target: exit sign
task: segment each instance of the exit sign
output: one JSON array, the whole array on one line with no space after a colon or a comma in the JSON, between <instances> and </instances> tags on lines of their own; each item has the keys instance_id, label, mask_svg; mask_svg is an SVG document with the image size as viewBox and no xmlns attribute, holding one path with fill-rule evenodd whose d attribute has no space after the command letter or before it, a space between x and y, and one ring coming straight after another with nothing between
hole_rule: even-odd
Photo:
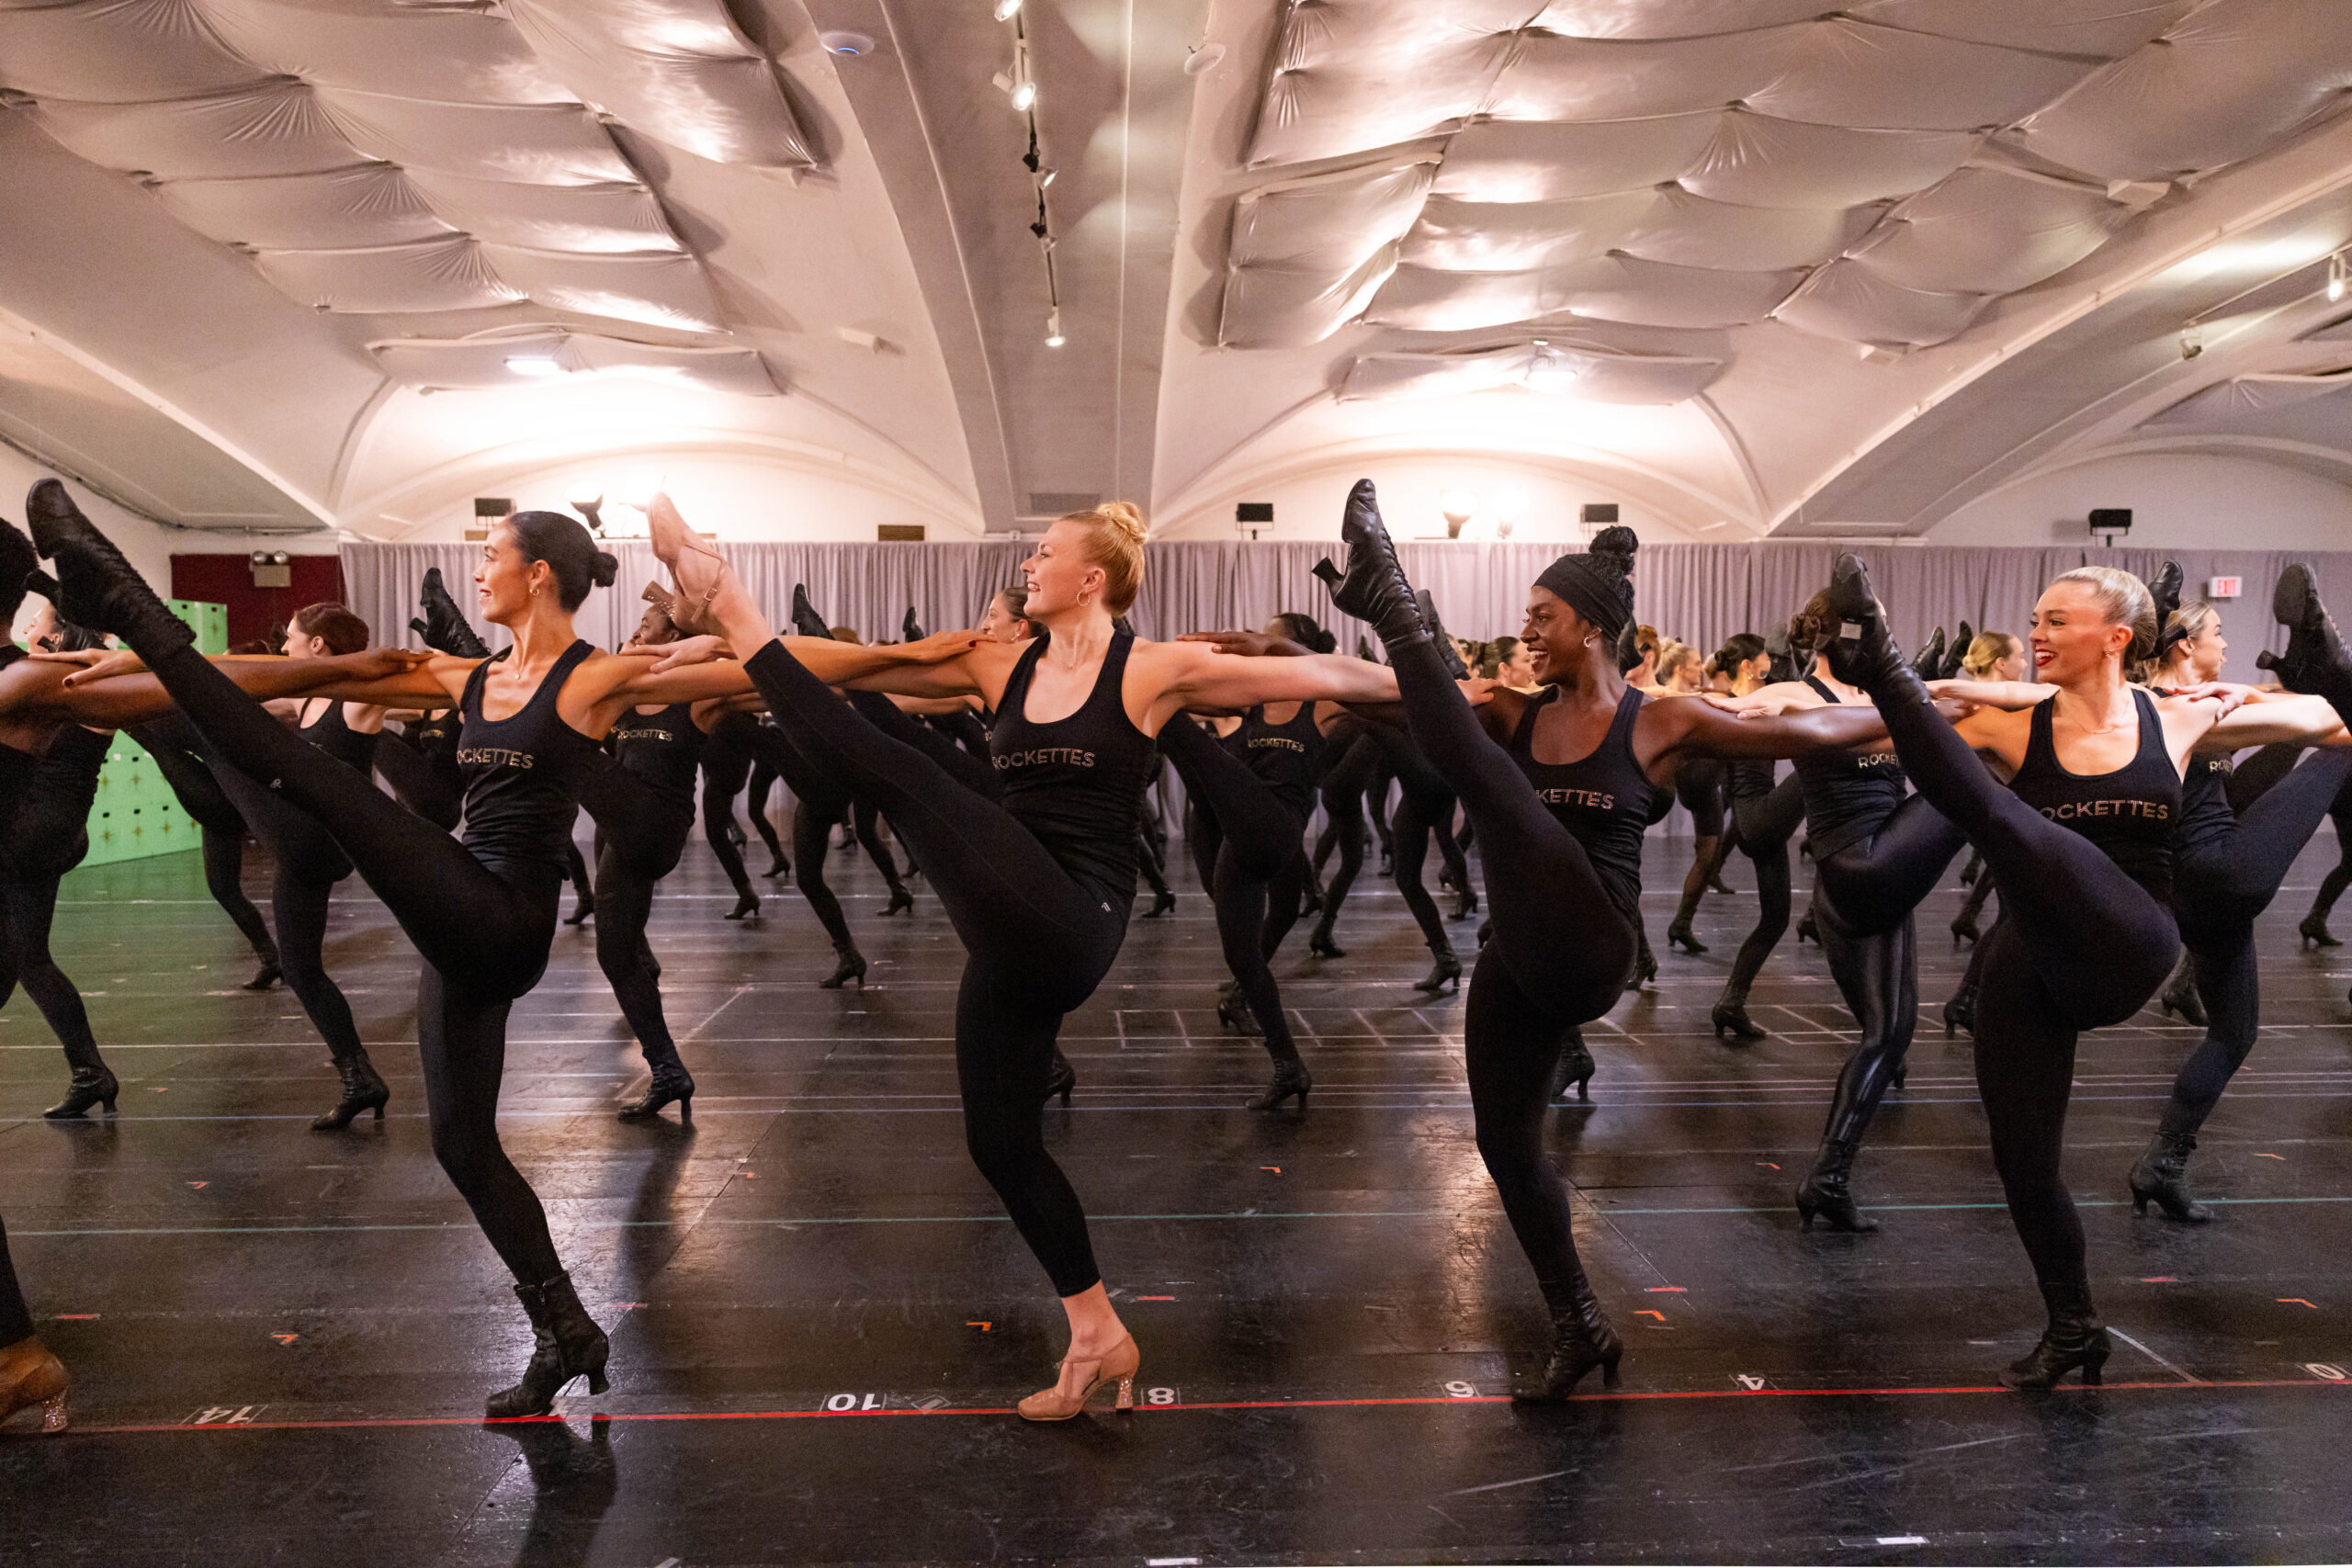
<instances>
[{"instance_id":1,"label":"exit sign","mask_svg":"<svg viewBox=\"0 0 2352 1568\"><path fill-rule=\"evenodd\" d=\"M2242 579L2237 576L2217 576L2209 580L2206 591L2206 597L2211 600L2233 600L2239 598L2243 592Z\"/></svg>"}]
</instances>

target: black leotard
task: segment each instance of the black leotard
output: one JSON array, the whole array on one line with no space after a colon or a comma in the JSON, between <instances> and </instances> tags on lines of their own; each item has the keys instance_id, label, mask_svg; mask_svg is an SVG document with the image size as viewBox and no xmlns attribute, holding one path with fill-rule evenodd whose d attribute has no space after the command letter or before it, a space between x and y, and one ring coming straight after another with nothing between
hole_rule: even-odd
<instances>
[{"instance_id":1,"label":"black leotard","mask_svg":"<svg viewBox=\"0 0 2352 1568\"><path fill-rule=\"evenodd\" d=\"M689 703L677 703L649 715L633 710L625 714L607 738L619 767L643 780L663 805L691 817L695 809L699 767L707 741L706 733L694 723Z\"/></svg>"},{"instance_id":2,"label":"black leotard","mask_svg":"<svg viewBox=\"0 0 2352 1568\"><path fill-rule=\"evenodd\" d=\"M1263 705L1250 709L1234 738L1234 745L1247 766L1268 786L1279 801L1305 822L1313 813L1324 748L1322 735L1316 721L1314 702L1304 702L1289 722L1277 726L1267 721Z\"/></svg>"},{"instance_id":3,"label":"black leotard","mask_svg":"<svg viewBox=\"0 0 2352 1568\"><path fill-rule=\"evenodd\" d=\"M2183 808L2182 775L2171 761L2153 700L2143 691L2132 691L2138 719L2138 746L2132 761L2120 769L2097 775L2077 775L2063 768L2055 755L2051 727L2055 697L2033 707L2027 752L2010 784L2015 794L2041 814L2088 840L2152 896L2169 905L2173 868L2173 835Z\"/></svg>"},{"instance_id":4,"label":"black leotard","mask_svg":"<svg viewBox=\"0 0 2352 1568\"><path fill-rule=\"evenodd\" d=\"M2180 810L2173 837L2176 856L2185 857L2234 836L2237 827L2237 813L2231 801L2230 791L2233 770L2230 756L2200 753L2190 757L2181 788Z\"/></svg>"},{"instance_id":5,"label":"black leotard","mask_svg":"<svg viewBox=\"0 0 2352 1568\"><path fill-rule=\"evenodd\" d=\"M1891 752L1814 751L1794 758L1794 766L1804 795L1807 832L1816 862L1876 830L1905 795L1906 779L1898 759ZM1828 703L1842 705L1842 699L1815 676L1808 676L1805 682Z\"/></svg>"},{"instance_id":6,"label":"black leotard","mask_svg":"<svg viewBox=\"0 0 2352 1568\"><path fill-rule=\"evenodd\" d=\"M1581 760L1563 764L1539 762L1532 755L1532 736L1541 710L1559 691L1552 685L1527 701L1509 747L1510 752L1552 816L1582 844L1613 904L1631 921L1638 921L1643 839L1657 788L1636 761L1632 748L1632 729L1645 700L1641 693L1629 688L1621 698L1608 734L1595 750Z\"/></svg>"},{"instance_id":7,"label":"black leotard","mask_svg":"<svg viewBox=\"0 0 2352 1568\"><path fill-rule=\"evenodd\" d=\"M478 665L469 678L458 705L464 720L457 759L467 785L463 843L491 872L511 879L526 873L544 876L550 886L568 878L569 848L578 810L580 775L600 750L597 742L565 722L557 712L558 697L573 670L596 650L585 639L576 641L555 663L523 707L504 720L490 720L481 710L482 694L490 661Z\"/></svg>"},{"instance_id":8,"label":"black leotard","mask_svg":"<svg viewBox=\"0 0 2352 1568\"><path fill-rule=\"evenodd\" d=\"M1073 878L1097 895L1106 909L1124 912L1132 904L1136 875L1136 829L1143 789L1159 763L1157 746L1129 719L1123 704L1123 676L1134 637L1115 631L1094 686L1077 713L1048 724L1030 720L1024 712L1033 673L1046 641L1032 638L1008 679L991 737L991 758L1005 784L1002 805Z\"/></svg>"}]
</instances>

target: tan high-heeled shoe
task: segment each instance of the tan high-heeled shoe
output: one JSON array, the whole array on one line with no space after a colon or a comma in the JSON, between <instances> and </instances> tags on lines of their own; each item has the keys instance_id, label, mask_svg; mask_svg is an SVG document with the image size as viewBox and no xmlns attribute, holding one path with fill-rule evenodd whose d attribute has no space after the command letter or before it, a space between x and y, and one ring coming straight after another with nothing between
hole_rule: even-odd
<instances>
[{"instance_id":1,"label":"tan high-heeled shoe","mask_svg":"<svg viewBox=\"0 0 2352 1568\"><path fill-rule=\"evenodd\" d=\"M0 1350L0 1424L5 1424L17 1411L37 1405L43 1409L40 1429L45 1436L63 1433L68 1427L67 1401L71 1382L63 1364L36 1337L29 1337Z\"/></svg>"},{"instance_id":2,"label":"tan high-heeled shoe","mask_svg":"<svg viewBox=\"0 0 2352 1568\"><path fill-rule=\"evenodd\" d=\"M1020 1417L1032 1422L1065 1421L1080 1415L1095 1390L1114 1379L1118 1385L1114 1409L1126 1410L1134 1408L1134 1382L1139 1371L1139 1353L1130 1335L1096 1361L1092 1373L1077 1394L1064 1394L1057 1386L1041 1391L1020 1401L1016 1408ZM1066 1370L1075 1359L1066 1357L1062 1365ZM1087 1363L1080 1359L1076 1364L1082 1369Z\"/></svg>"},{"instance_id":3,"label":"tan high-heeled shoe","mask_svg":"<svg viewBox=\"0 0 2352 1568\"><path fill-rule=\"evenodd\" d=\"M656 495L646 506L650 540L657 558L669 567L679 586L676 595L663 607L674 625L690 634L718 634L721 629L710 611L726 570L724 556L693 532L666 495Z\"/></svg>"}]
</instances>

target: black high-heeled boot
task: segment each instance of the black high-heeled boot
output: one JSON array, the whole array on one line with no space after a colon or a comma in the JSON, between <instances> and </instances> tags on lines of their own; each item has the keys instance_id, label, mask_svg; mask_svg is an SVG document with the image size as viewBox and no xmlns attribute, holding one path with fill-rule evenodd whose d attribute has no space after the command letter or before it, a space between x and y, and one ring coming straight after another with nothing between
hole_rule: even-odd
<instances>
[{"instance_id":1,"label":"black high-heeled boot","mask_svg":"<svg viewBox=\"0 0 2352 1568\"><path fill-rule=\"evenodd\" d=\"M2315 908L2303 918L2297 928L2304 948L2317 947L2329 948L2343 945L2328 930L2325 914Z\"/></svg>"},{"instance_id":2,"label":"black high-heeled boot","mask_svg":"<svg viewBox=\"0 0 2352 1568\"><path fill-rule=\"evenodd\" d=\"M1307 946L1311 957L1333 959L1346 956L1346 951L1336 944L1332 926L1328 919L1318 922L1310 936Z\"/></svg>"},{"instance_id":3,"label":"black high-heeled boot","mask_svg":"<svg viewBox=\"0 0 2352 1568\"><path fill-rule=\"evenodd\" d=\"M283 977L281 962L275 953L262 957L261 965L253 980L244 983L241 988L255 992L266 992L272 989Z\"/></svg>"},{"instance_id":4,"label":"black high-heeled boot","mask_svg":"<svg viewBox=\"0 0 2352 1568\"><path fill-rule=\"evenodd\" d=\"M372 1110L376 1121L382 1122L390 1090L363 1050L336 1063L343 1091L342 1100L333 1109L310 1123L313 1131L340 1131L358 1116Z\"/></svg>"},{"instance_id":5,"label":"black high-heeled boot","mask_svg":"<svg viewBox=\"0 0 2352 1568\"><path fill-rule=\"evenodd\" d=\"M1934 630L1927 645L1912 661L1913 671L1922 682L1937 679L1944 660L1947 636L1943 627L1938 626Z\"/></svg>"},{"instance_id":6,"label":"black high-heeled boot","mask_svg":"<svg viewBox=\"0 0 2352 1568\"><path fill-rule=\"evenodd\" d=\"M2163 1015L2168 1017L2177 1011L2191 1025L2200 1028L2209 1027L2209 1020L2196 987L2192 962L2185 950L2160 995L2160 1005Z\"/></svg>"},{"instance_id":7,"label":"black high-heeled boot","mask_svg":"<svg viewBox=\"0 0 2352 1568\"><path fill-rule=\"evenodd\" d=\"M1821 944L1817 925L1812 913L1808 911L1798 919L1794 929L1796 940L1799 945L1810 942L1816 945Z\"/></svg>"},{"instance_id":8,"label":"black high-heeled boot","mask_svg":"<svg viewBox=\"0 0 2352 1568\"><path fill-rule=\"evenodd\" d=\"M1314 1081L1311 1073L1302 1059L1292 1057L1276 1061L1272 1077L1268 1088L1247 1102L1247 1109L1261 1111L1280 1109L1286 1100L1295 1096L1303 1111Z\"/></svg>"},{"instance_id":9,"label":"black high-heeled boot","mask_svg":"<svg viewBox=\"0 0 2352 1568\"><path fill-rule=\"evenodd\" d=\"M2341 712L2352 708L2352 657L2347 655L2333 620L2320 598L2310 570L2300 562L2288 565L2275 588L2272 609L2275 621L2290 629L2287 649L2275 655L2266 650L2256 655L2256 666L2275 672L2287 690L2326 697Z\"/></svg>"},{"instance_id":10,"label":"black high-heeled boot","mask_svg":"<svg viewBox=\"0 0 2352 1568\"><path fill-rule=\"evenodd\" d=\"M2195 1134L2158 1131L2127 1178L2135 1213L2143 1214L2153 1200L2166 1217L2179 1224L2204 1224L2214 1218L2211 1209L2196 1201L2190 1191L2186 1171L2188 1157L2198 1145Z\"/></svg>"},{"instance_id":11,"label":"black high-heeled boot","mask_svg":"<svg viewBox=\"0 0 2352 1568\"><path fill-rule=\"evenodd\" d=\"M112 1070L101 1066L74 1069L69 1085L69 1092L60 1102L41 1112L45 1119L61 1120L84 1117L93 1106L102 1105L107 1115L115 1114L119 1085Z\"/></svg>"},{"instance_id":12,"label":"black high-heeled boot","mask_svg":"<svg viewBox=\"0 0 2352 1568\"><path fill-rule=\"evenodd\" d=\"M472 627L447 588L438 567L427 569L420 586L420 601L425 615L412 619L410 626L428 649L460 658L487 659L492 651Z\"/></svg>"},{"instance_id":13,"label":"black high-heeled boot","mask_svg":"<svg viewBox=\"0 0 2352 1568\"><path fill-rule=\"evenodd\" d=\"M761 906L761 900L755 892L745 891L739 895L737 906L721 918L729 920L737 920L757 916Z\"/></svg>"},{"instance_id":14,"label":"black high-heeled boot","mask_svg":"<svg viewBox=\"0 0 2352 1568\"><path fill-rule=\"evenodd\" d=\"M1520 1397L1520 1403L1554 1403L1570 1398L1577 1382L1595 1367L1601 1369L1604 1387L1617 1388L1623 1347L1579 1267L1566 1292L1566 1300L1555 1302L1551 1308L1552 1345L1540 1392Z\"/></svg>"},{"instance_id":15,"label":"black high-heeled boot","mask_svg":"<svg viewBox=\"0 0 2352 1568\"><path fill-rule=\"evenodd\" d=\"M652 1066L650 1082L642 1096L618 1109L616 1118L622 1121L639 1121L656 1118L662 1109L673 1102L679 1105L682 1122L691 1122L691 1100L695 1090L695 1081L682 1062L673 1058Z\"/></svg>"},{"instance_id":16,"label":"black high-heeled boot","mask_svg":"<svg viewBox=\"0 0 2352 1568\"><path fill-rule=\"evenodd\" d=\"M2045 1390L2052 1387L2069 1371L2080 1368L2084 1385L2099 1385L2103 1365L2111 1353L2111 1342L2085 1287L2044 1282L2040 1286L2049 1311L2049 1326L2033 1350L1999 1374L2002 1384L2016 1390Z\"/></svg>"},{"instance_id":17,"label":"black high-heeled boot","mask_svg":"<svg viewBox=\"0 0 2352 1568\"><path fill-rule=\"evenodd\" d=\"M1414 989L1434 995L1451 988L1458 992L1463 968L1458 956L1449 948L1432 948L1433 968L1429 976L1414 985Z\"/></svg>"},{"instance_id":18,"label":"black high-heeled boot","mask_svg":"<svg viewBox=\"0 0 2352 1568\"><path fill-rule=\"evenodd\" d=\"M1170 888L1163 888L1157 891L1152 907L1145 914L1143 918L1155 919L1173 910L1177 904L1177 897Z\"/></svg>"},{"instance_id":19,"label":"black high-heeled boot","mask_svg":"<svg viewBox=\"0 0 2352 1568\"><path fill-rule=\"evenodd\" d=\"M1313 569L1330 592L1334 604L1341 611L1371 625L1393 659L1396 649L1430 643L1433 639L1379 515L1374 484L1366 479L1351 487L1343 514L1341 535L1348 547L1348 564L1344 575L1326 558Z\"/></svg>"},{"instance_id":20,"label":"black high-heeled boot","mask_svg":"<svg viewBox=\"0 0 2352 1568\"><path fill-rule=\"evenodd\" d=\"M1549 1088L1549 1101L1555 1105L1570 1103L1568 1090L1573 1086L1576 1090L1576 1102L1590 1103L1589 1083L1596 1069L1596 1065L1578 1028L1571 1026L1564 1038L1559 1055L1555 1066Z\"/></svg>"},{"instance_id":21,"label":"black high-heeled boot","mask_svg":"<svg viewBox=\"0 0 2352 1568\"><path fill-rule=\"evenodd\" d=\"M1046 1089L1045 1098L1048 1101L1058 1096L1065 1107L1069 1105L1072 1093L1079 1080L1073 1067L1057 1045L1054 1049L1053 1060Z\"/></svg>"},{"instance_id":22,"label":"black high-heeled boot","mask_svg":"<svg viewBox=\"0 0 2352 1568\"><path fill-rule=\"evenodd\" d=\"M1795 1201L1801 1219L1801 1228L1810 1231L1814 1220L1819 1216L1832 1231L1864 1234L1877 1231L1878 1223L1860 1213L1850 1192L1850 1171L1858 1148L1852 1141L1825 1140L1818 1152L1815 1168L1795 1191Z\"/></svg>"},{"instance_id":23,"label":"black high-heeled boot","mask_svg":"<svg viewBox=\"0 0 2352 1568\"><path fill-rule=\"evenodd\" d=\"M864 977L867 971L867 962L854 944L840 944L836 946L837 964L835 971L820 984L822 988L841 988L848 982L854 981L862 993Z\"/></svg>"},{"instance_id":24,"label":"black high-heeled boot","mask_svg":"<svg viewBox=\"0 0 2352 1568\"><path fill-rule=\"evenodd\" d=\"M1768 1032L1754 1023L1747 1012L1747 987L1728 983L1711 1010L1711 1021L1714 1036L1720 1040L1727 1034L1737 1041L1751 1041L1768 1037Z\"/></svg>"},{"instance_id":25,"label":"black high-heeled boot","mask_svg":"<svg viewBox=\"0 0 2352 1568\"><path fill-rule=\"evenodd\" d=\"M534 1327L535 1351L518 1383L491 1395L486 1404L486 1417L495 1419L547 1415L560 1393L577 1378L587 1377L591 1395L603 1395L610 1387L605 1372L609 1353L609 1339L583 1308L566 1272L536 1285L517 1283L514 1288Z\"/></svg>"},{"instance_id":26,"label":"black high-heeled boot","mask_svg":"<svg viewBox=\"0 0 2352 1568\"><path fill-rule=\"evenodd\" d=\"M562 923L568 927L580 927L594 916L594 903L593 891L584 888L577 891L574 907L571 914L565 918Z\"/></svg>"},{"instance_id":27,"label":"black high-heeled boot","mask_svg":"<svg viewBox=\"0 0 2352 1568\"><path fill-rule=\"evenodd\" d=\"M1882 709L1892 703L1925 706L1931 701L1922 682L1894 638L1863 563L1850 553L1839 555L1827 592L1829 610L1841 623L1821 649L1838 678L1865 692Z\"/></svg>"},{"instance_id":28,"label":"black high-heeled boot","mask_svg":"<svg viewBox=\"0 0 2352 1568\"><path fill-rule=\"evenodd\" d=\"M910 643L922 641L926 634L920 624L915 607L910 604L902 620L902 640Z\"/></svg>"},{"instance_id":29,"label":"black high-heeled boot","mask_svg":"<svg viewBox=\"0 0 2352 1568\"><path fill-rule=\"evenodd\" d=\"M1414 590L1415 604L1444 665L1449 678L1458 681L1470 680L1472 672L1441 620L1431 594L1427 589Z\"/></svg>"},{"instance_id":30,"label":"black high-heeled boot","mask_svg":"<svg viewBox=\"0 0 2352 1568\"><path fill-rule=\"evenodd\" d=\"M1261 1037L1264 1033L1248 1001L1239 992L1238 986L1223 992L1217 1004L1216 1016L1221 1026L1244 1036Z\"/></svg>"},{"instance_id":31,"label":"black high-heeled boot","mask_svg":"<svg viewBox=\"0 0 2352 1568\"><path fill-rule=\"evenodd\" d=\"M1978 994L1978 986L1964 981L1942 1008L1942 1020L1946 1037L1951 1038L1963 1029L1973 1036L1975 1007Z\"/></svg>"},{"instance_id":32,"label":"black high-heeled boot","mask_svg":"<svg viewBox=\"0 0 2352 1568\"><path fill-rule=\"evenodd\" d=\"M790 619L796 634L820 639L831 639L831 630L821 615L815 611L803 583L795 585L790 610Z\"/></svg>"},{"instance_id":33,"label":"black high-heeled boot","mask_svg":"<svg viewBox=\"0 0 2352 1568\"><path fill-rule=\"evenodd\" d=\"M914 906L912 895L900 880L893 880L889 882L890 897L881 916L887 918L902 910L911 912Z\"/></svg>"},{"instance_id":34,"label":"black high-heeled boot","mask_svg":"<svg viewBox=\"0 0 2352 1568\"><path fill-rule=\"evenodd\" d=\"M1691 927L1691 917L1688 907L1696 900L1685 900L1685 909L1669 924L1667 933L1667 940L1670 948L1679 946L1693 956L1705 953L1710 949L1696 939Z\"/></svg>"},{"instance_id":35,"label":"black high-heeled boot","mask_svg":"<svg viewBox=\"0 0 2352 1568\"><path fill-rule=\"evenodd\" d=\"M1937 673L1939 679L1953 679L1962 672L1966 656L1973 642L1975 635L1969 622L1962 618L1958 624L1955 636L1940 669Z\"/></svg>"},{"instance_id":36,"label":"black high-heeled boot","mask_svg":"<svg viewBox=\"0 0 2352 1568\"><path fill-rule=\"evenodd\" d=\"M195 644L195 631L175 615L118 549L81 513L60 479L43 479L31 487L26 501L28 526L39 553L56 566L55 592L47 594L62 617L90 629L118 634L148 661Z\"/></svg>"}]
</instances>

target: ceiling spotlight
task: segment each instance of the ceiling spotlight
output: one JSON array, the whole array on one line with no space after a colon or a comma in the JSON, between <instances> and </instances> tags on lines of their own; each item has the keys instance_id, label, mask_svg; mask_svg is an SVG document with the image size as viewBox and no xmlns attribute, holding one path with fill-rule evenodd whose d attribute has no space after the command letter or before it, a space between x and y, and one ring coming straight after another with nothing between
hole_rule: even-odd
<instances>
[{"instance_id":1,"label":"ceiling spotlight","mask_svg":"<svg viewBox=\"0 0 2352 1568\"><path fill-rule=\"evenodd\" d=\"M1035 84L1024 79L1017 82L1011 90L1010 97L1012 106L1017 111L1027 112L1035 107L1037 95Z\"/></svg>"},{"instance_id":2,"label":"ceiling spotlight","mask_svg":"<svg viewBox=\"0 0 2352 1568\"><path fill-rule=\"evenodd\" d=\"M2347 267L2345 253L2339 252L2330 255L2325 295L2331 303L2341 301L2346 296L2347 289Z\"/></svg>"},{"instance_id":3,"label":"ceiling spotlight","mask_svg":"<svg viewBox=\"0 0 2352 1568\"><path fill-rule=\"evenodd\" d=\"M504 362L507 368L514 374L531 378L544 378L559 376L564 373L561 365L551 356L540 355L509 356Z\"/></svg>"},{"instance_id":4,"label":"ceiling spotlight","mask_svg":"<svg viewBox=\"0 0 2352 1568\"><path fill-rule=\"evenodd\" d=\"M1057 176L1058 169L1049 167L1037 172L1038 185L1041 190L1050 186Z\"/></svg>"},{"instance_id":5,"label":"ceiling spotlight","mask_svg":"<svg viewBox=\"0 0 2352 1568\"><path fill-rule=\"evenodd\" d=\"M1442 491L1439 499L1440 510L1448 526L1448 538L1458 538L1464 526L1477 512L1480 502L1476 493L1464 489L1450 489Z\"/></svg>"},{"instance_id":6,"label":"ceiling spotlight","mask_svg":"<svg viewBox=\"0 0 2352 1568\"><path fill-rule=\"evenodd\" d=\"M2184 361L2195 358L2203 352L2201 335L2196 327L2188 327L2181 332L2179 341L2179 355Z\"/></svg>"},{"instance_id":7,"label":"ceiling spotlight","mask_svg":"<svg viewBox=\"0 0 2352 1568\"><path fill-rule=\"evenodd\" d=\"M1023 0L996 0L992 13L994 19L1001 23L1008 21L1016 16L1022 7Z\"/></svg>"},{"instance_id":8,"label":"ceiling spotlight","mask_svg":"<svg viewBox=\"0 0 2352 1568\"><path fill-rule=\"evenodd\" d=\"M1048 328L1046 344L1049 348L1060 348L1066 342L1059 310L1057 307L1049 312Z\"/></svg>"},{"instance_id":9,"label":"ceiling spotlight","mask_svg":"<svg viewBox=\"0 0 2352 1568\"><path fill-rule=\"evenodd\" d=\"M566 495L566 503L575 509L580 509L601 506L604 497L604 488L600 482L594 480L583 480L571 487Z\"/></svg>"}]
</instances>

